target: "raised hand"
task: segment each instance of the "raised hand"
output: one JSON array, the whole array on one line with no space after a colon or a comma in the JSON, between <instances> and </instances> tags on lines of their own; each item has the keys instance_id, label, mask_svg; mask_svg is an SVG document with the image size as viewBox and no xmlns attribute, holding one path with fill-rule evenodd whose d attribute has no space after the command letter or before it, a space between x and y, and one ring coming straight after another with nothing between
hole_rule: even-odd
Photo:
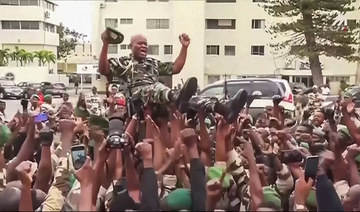
<instances>
[{"instance_id":1,"label":"raised hand","mask_svg":"<svg viewBox=\"0 0 360 212\"><path fill-rule=\"evenodd\" d=\"M188 47L190 43L190 38L187 34L183 33L184 34L179 35L179 40L183 47Z\"/></svg>"},{"instance_id":2,"label":"raised hand","mask_svg":"<svg viewBox=\"0 0 360 212\"><path fill-rule=\"evenodd\" d=\"M78 180L82 186L87 186L91 184L92 184L93 177L94 171L92 167L92 163L90 158L88 157L87 157L85 162L80 169L75 172L75 176Z\"/></svg>"},{"instance_id":3,"label":"raised hand","mask_svg":"<svg viewBox=\"0 0 360 212\"><path fill-rule=\"evenodd\" d=\"M31 187L32 179L32 178L34 174L37 169L37 164L30 161L23 161L17 166L15 170L16 170L18 177L20 180L23 186L26 186Z\"/></svg>"}]
</instances>

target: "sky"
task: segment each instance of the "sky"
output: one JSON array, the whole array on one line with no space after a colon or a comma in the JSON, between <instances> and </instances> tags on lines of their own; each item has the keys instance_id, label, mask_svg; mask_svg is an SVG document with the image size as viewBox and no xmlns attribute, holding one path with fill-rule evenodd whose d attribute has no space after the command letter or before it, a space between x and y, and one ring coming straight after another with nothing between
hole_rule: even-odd
<instances>
[{"instance_id":1,"label":"sky","mask_svg":"<svg viewBox=\"0 0 360 212\"><path fill-rule=\"evenodd\" d=\"M59 20L64 26L69 27L71 31L73 29L80 33L86 34L88 36L87 41L91 41L92 27L92 3L95 1L89 0L53 0L58 6L56 10Z\"/></svg>"}]
</instances>

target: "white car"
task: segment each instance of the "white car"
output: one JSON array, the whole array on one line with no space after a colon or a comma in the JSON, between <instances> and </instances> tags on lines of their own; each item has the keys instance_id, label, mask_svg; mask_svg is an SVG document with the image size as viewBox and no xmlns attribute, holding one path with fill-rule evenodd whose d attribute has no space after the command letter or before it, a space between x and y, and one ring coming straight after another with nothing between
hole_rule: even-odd
<instances>
[{"instance_id":1,"label":"white car","mask_svg":"<svg viewBox=\"0 0 360 212\"><path fill-rule=\"evenodd\" d=\"M284 107L285 111L289 116L293 116L295 110L294 99L290 86L288 81L282 79L268 78L244 78L242 79L230 79L226 81L226 90L225 87L225 82L224 80L216 82L205 87L200 93L200 95L211 97L215 97L221 99L225 97L225 92L227 89L227 94L230 98L236 94L238 90L242 89L246 90L248 94L252 94L256 93L261 94L259 97L254 100L250 107L250 115L256 119L258 115L265 111L265 106L273 106L272 98L275 94L284 97L284 100L279 104Z\"/></svg>"}]
</instances>

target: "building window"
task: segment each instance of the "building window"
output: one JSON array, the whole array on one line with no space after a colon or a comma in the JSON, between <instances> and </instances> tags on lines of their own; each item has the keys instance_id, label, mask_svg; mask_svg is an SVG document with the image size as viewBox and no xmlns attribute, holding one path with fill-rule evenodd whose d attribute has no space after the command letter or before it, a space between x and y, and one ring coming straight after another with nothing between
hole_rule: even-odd
<instances>
[{"instance_id":1,"label":"building window","mask_svg":"<svg viewBox=\"0 0 360 212\"><path fill-rule=\"evenodd\" d=\"M0 5L13 5L11 6L19 5L19 0L0 0Z\"/></svg>"},{"instance_id":2,"label":"building window","mask_svg":"<svg viewBox=\"0 0 360 212\"><path fill-rule=\"evenodd\" d=\"M2 29L20 29L20 21L2 21Z\"/></svg>"},{"instance_id":3,"label":"building window","mask_svg":"<svg viewBox=\"0 0 360 212\"><path fill-rule=\"evenodd\" d=\"M207 45L206 48L206 54L209 55L219 55L219 45Z\"/></svg>"},{"instance_id":4,"label":"building window","mask_svg":"<svg viewBox=\"0 0 360 212\"><path fill-rule=\"evenodd\" d=\"M167 55L172 55L173 53L173 46L171 45L164 45L164 54Z\"/></svg>"},{"instance_id":5,"label":"building window","mask_svg":"<svg viewBox=\"0 0 360 212\"><path fill-rule=\"evenodd\" d=\"M20 5L23 6L38 6L39 5L38 0L20 0Z\"/></svg>"},{"instance_id":6,"label":"building window","mask_svg":"<svg viewBox=\"0 0 360 212\"><path fill-rule=\"evenodd\" d=\"M220 75L208 75L208 84L211 84L220 80ZM223 89L222 87L221 89Z\"/></svg>"},{"instance_id":7,"label":"building window","mask_svg":"<svg viewBox=\"0 0 360 212\"><path fill-rule=\"evenodd\" d=\"M146 25L147 29L169 29L169 19L147 19L146 21Z\"/></svg>"},{"instance_id":8,"label":"building window","mask_svg":"<svg viewBox=\"0 0 360 212\"><path fill-rule=\"evenodd\" d=\"M105 0L105 2L117 2L117 0Z\"/></svg>"},{"instance_id":9,"label":"building window","mask_svg":"<svg viewBox=\"0 0 360 212\"><path fill-rule=\"evenodd\" d=\"M133 19L129 18L124 18L120 19L120 24L133 24Z\"/></svg>"},{"instance_id":10,"label":"building window","mask_svg":"<svg viewBox=\"0 0 360 212\"><path fill-rule=\"evenodd\" d=\"M251 46L251 55L259 55L264 56L264 46Z\"/></svg>"},{"instance_id":11,"label":"building window","mask_svg":"<svg viewBox=\"0 0 360 212\"><path fill-rule=\"evenodd\" d=\"M253 2L260 2L264 3L268 1L266 0L253 0Z\"/></svg>"},{"instance_id":12,"label":"building window","mask_svg":"<svg viewBox=\"0 0 360 212\"><path fill-rule=\"evenodd\" d=\"M21 21L21 29L30 30L38 30L39 28L39 22L35 21Z\"/></svg>"},{"instance_id":13,"label":"building window","mask_svg":"<svg viewBox=\"0 0 360 212\"><path fill-rule=\"evenodd\" d=\"M105 27L117 28L118 26L118 19L105 19Z\"/></svg>"},{"instance_id":14,"label":"building window","mask_svg":"<svg viewBox=\"0 0 360 212\"><path fill-rule=\"evenodd\" d=\"M224 51L225 51L225 55L231 56L235 56L235 46L225 46Z\"/></svg>"},{"instance_id":15,"label":"building window","mask_svg":"<svg viewBox=\"0 0 360 212\"><path fill-rule=\"evenodd\" d=\"M344 80L345 82L349 82L350 81L350 77L348 76L328 76L326 77L329 82L341 82L339 81Z\"/></svg>"},{"instance_id":16,"label":"building window","mask_svg":"<svg viewBox=\"0 0 360 212\"><path fill-rule=\"evenodd\" d=\"M265 19L253 19L252 22L252 29L264 29L265 27Z\"/></svg>"},{"instance_id":17,"label":"building window","mask_svg":"<svg viewBox=\"0 0 360 212\"><path fill-rule=\"evenodd\" d=\"M55 32L55 25L47 23L44 22L44 30L47 31L51 32Z\"/></svg>"},{"instance_id":18,"label":"building window","mask_svg":"<svg viewBox=\"0 0 360 212\"><path fill-rule=\"evenodd\" d=\"M229 3L236 2L236 0L206 0L207 3Z\"/></svg>"},{"instance_id":19,"label":"building window","mask_svg":"<svg viewBox=\"0 0 360 212\"><path fill-rule=\"evenodd\" d=\"M206 29L235 29L236 27L236 20L234 19L206 19Z\"/></svg>"},{"instance_id":20,"label":"building window","mask_svg":"<svg viewBox=\"0 0 360 212\"><path fill-rule=\"evenodd\" d=\"M55 9L54 10L55 6L53 3L52 3L45 1L44 4L45 8L47 8L49 10L54 11Z\"/></svg>"},{"instance_id":21,"label":"building window","mask_svg":"<svg viewBox=\"0 0 360 212\"><path fill-rule=\"evenodd\" d=\"M108 50L108 54L117 54L118 52L118 45L116 44L109 44Z\"/></svg>"},{"instance_id":22,"label":"building window","mask_svg":"<svg viewBox=\"0 0 360 212\"><path fill-rule=\"evenodd\" d=\"M120 47L121 50L126 50L128 47L129 46L125 44L121 44Z\"/></svg>"},{"instance_id":23,"label":"building window","mask_svg":"<svg viewBox=\"0 0 360 212\"><path fill-rule=\"evenodd\" d=\"M159 45L148 45L148 54L151 55L159 55Z\"/></svg>"}]
</instances>

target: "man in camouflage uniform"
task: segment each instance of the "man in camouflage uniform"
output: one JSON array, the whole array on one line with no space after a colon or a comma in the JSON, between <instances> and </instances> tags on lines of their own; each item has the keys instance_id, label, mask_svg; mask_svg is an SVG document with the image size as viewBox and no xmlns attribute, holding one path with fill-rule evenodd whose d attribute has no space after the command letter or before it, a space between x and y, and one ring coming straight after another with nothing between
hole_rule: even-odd
<instances>
[{"instance_id":1,"label":"man in camouflage uniform","mask_svg":"<svg viewBox=\"0 0 360 212\"><path fill-rule=\"evenodd\" d=\"M144 104L148 102L158 104L166 104L172 102L179 108L180 103L188 101L196 92L197 86L197 78L190 78L179 93L174 93L171 89L159 82L159 75L171 75L180 73L186 61L187 49L190 43L189 35L183 34L179 36L179 41L181 42L182 46L179 56L174 62L163 63L155 59L147 57L147 49L148 51L147 39L142 35L136 35L132 37L130 43L132 55L118 58L112 58L108 60L107 55L109 40L109 35L106 30L102 35L103 46L100 57L99 66L99 70L101 74L106 76L109 82L113 82L118 81L127 85L130 85L130 94L132 102L142 102L139 104Z\"/></svg>"}]
</instances>

